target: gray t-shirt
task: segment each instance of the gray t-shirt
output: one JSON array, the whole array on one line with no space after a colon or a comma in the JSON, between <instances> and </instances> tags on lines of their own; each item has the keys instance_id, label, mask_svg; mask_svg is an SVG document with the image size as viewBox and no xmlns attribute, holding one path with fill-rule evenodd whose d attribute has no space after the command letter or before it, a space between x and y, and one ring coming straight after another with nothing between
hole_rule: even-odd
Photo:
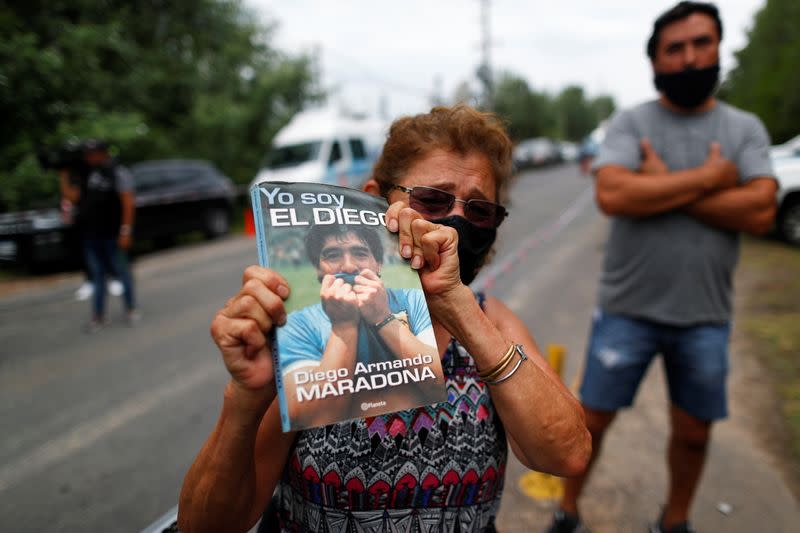
<instances>
[{"instance_id":1,"label":"gray t-shirt","mask_svg":"<svg viewBox=\"0 0 800 533\"><path fill-rule=\"evenodd\" d=\"M725 322L731 318L732 274L738 259L739 244L738 233L719 229L703 223L678 209L660 214L638 218L623 216L612 217L604 266L599 289L599 304L605 310L666 324L683 326L696 324ZM740 184L757 177L774 176L769 157L769 136L758 117L718 101L710 111L693 115L682 115L669 111L655 100L617 114L610 124L592 170L608 165L620 165L636 171L641 163L640 140L646 137L671 171L698 167L706 160L712 140L720 142L722 154L739 168Z\"/></svg>"}]
</instances>

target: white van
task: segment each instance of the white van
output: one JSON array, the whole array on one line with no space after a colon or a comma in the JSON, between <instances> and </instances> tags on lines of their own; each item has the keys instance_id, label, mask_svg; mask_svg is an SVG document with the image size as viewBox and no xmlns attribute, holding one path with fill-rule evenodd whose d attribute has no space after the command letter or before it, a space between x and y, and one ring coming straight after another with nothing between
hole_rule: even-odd
<instances>
[{"instance_id":1,"label":"white van","mask_svg":"<svg viewBox=\"0 0 800 533\"><path fill-rule=\"evenodd\" d=\"M262 166L251 185L264 181L314 182L359 188L368 177L384 143L388 127L384 122L373 119L355 119L330 110L312 110L298 113L276 136Z\"/></svg>"}]
</instances>

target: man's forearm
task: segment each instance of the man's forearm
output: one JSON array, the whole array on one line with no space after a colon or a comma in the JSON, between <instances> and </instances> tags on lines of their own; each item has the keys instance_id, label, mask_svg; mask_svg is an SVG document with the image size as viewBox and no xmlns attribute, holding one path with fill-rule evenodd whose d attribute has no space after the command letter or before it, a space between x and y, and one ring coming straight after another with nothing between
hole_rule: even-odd
<instances>
[{"instance_id":1,"label":"man's forearm","mask_svg":"<svg viewBox=\"0 0 800 533\"><path fill-rule=\"evenodd\" d=\"M724 190L704 197L686 207L684 211L706 224L725 230L746 232L756 235L762 235L771 229L776 211L775 190L774 180L766 179L758 183L751 182L747 185Z\"/></svg>"},{"instance_id":2,"label":"man's forearm","mask_svg":"<svg viewBox=\"0 0 800 533\"><path fill-rule=\"evenodd\" d=\"M127 192L121 194L120 197L122 210L121 217L121 224L130 228L132 228L135 221L135 202L133 193Z\"/></svg>"},{"instance_id":3,"label":"man's forearm","mask_svg":"<svg viewBox=\"0 0 800 533\"><path fill-rule=\"evenodd\" d=\"M654 215L683 207L698 200L708 193L714 190L713 178L705 167L699 167L662 174L643 174L618 166L608 166L598 170L597 175L596 192L598 204L603 212L609 215L620 215L638 217Z\"/></svg>"},{"instance_id":4,"label":"man's forearm","mask_svg":"<svg viewBox=\"0 0 800 533\"><path fill-rule=\"evenodd\" d=\"M80 198L80 193L79 188L70 183L68 174L64 171L59 172L60 189L61 195L68 200L73 203L77 203Z\"/></svg>"}]
</instances>

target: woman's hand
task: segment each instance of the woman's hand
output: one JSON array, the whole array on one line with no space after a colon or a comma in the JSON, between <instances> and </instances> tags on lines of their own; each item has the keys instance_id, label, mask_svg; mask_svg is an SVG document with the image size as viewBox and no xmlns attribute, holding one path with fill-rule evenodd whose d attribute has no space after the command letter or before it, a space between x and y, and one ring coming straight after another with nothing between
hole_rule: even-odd
<instances>
[{"instance_id":1,"label":"woman's hand","mask_svg":"<svg viewBox=\"0 0 800 533\"><path fill-rule=\"evenodd\" d=\"M400 254L406 259L410 259L412 268L419 270L422 286L426 294L430 296L443 295L462 285L459 272L458 247L458 236L455 229L427 221L417 212L409 207L403 202L396 202L389 207L386 214L387 226L390 231L397 232L399 236Z\"/></svg>"},{"instance_id":2,"label":"woman's hand","mask_svg":"<svg viewBox=\"0 0 800 533\"><path fill-rule=\"evenodd\" d=\"M282 325L286 320L284 301L290 293L287 281L274 271L256 266L251 266L244 270L242 288L217 314L211 324L211 336L219 348L226 367L233 379L232 384L251 392L265 391L274 386L274 378L271 349L268 340L268 333L277 325Z\"/></svg>"}]
</instances>

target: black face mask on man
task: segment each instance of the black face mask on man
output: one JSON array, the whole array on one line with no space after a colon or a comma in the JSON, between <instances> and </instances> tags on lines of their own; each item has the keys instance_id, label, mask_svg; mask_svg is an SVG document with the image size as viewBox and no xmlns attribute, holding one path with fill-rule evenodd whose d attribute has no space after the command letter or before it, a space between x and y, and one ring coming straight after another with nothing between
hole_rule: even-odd
<instances>
[{"instance_id":1,"label":"black face mask on man","mask_svg":"<svg viewBox=\"0 0 800 533\"><path fill-rule=\"evenodd\" d=\"M656 88L663 93L670 102L684 109L694 109L704 102L713 92L717 85L720 67L716 64L702 69L689 68L681 71L670 73L655 73L654 82Z\"/></svg>"},{"instance_id":2,"label":"black face mask on man","mask_svg":"<svg viewBox=\"0 0 800 533\"><path fill-rule=\"evenodd\" d=\"M454 228L458 234L458 252L461 280L466 286L474 280L478 269L489 252L496 238L497 228L485 228L477 226L461 216L454 215L442 218L430 220L430 222Z\"/></svg>"}]
</instances>

